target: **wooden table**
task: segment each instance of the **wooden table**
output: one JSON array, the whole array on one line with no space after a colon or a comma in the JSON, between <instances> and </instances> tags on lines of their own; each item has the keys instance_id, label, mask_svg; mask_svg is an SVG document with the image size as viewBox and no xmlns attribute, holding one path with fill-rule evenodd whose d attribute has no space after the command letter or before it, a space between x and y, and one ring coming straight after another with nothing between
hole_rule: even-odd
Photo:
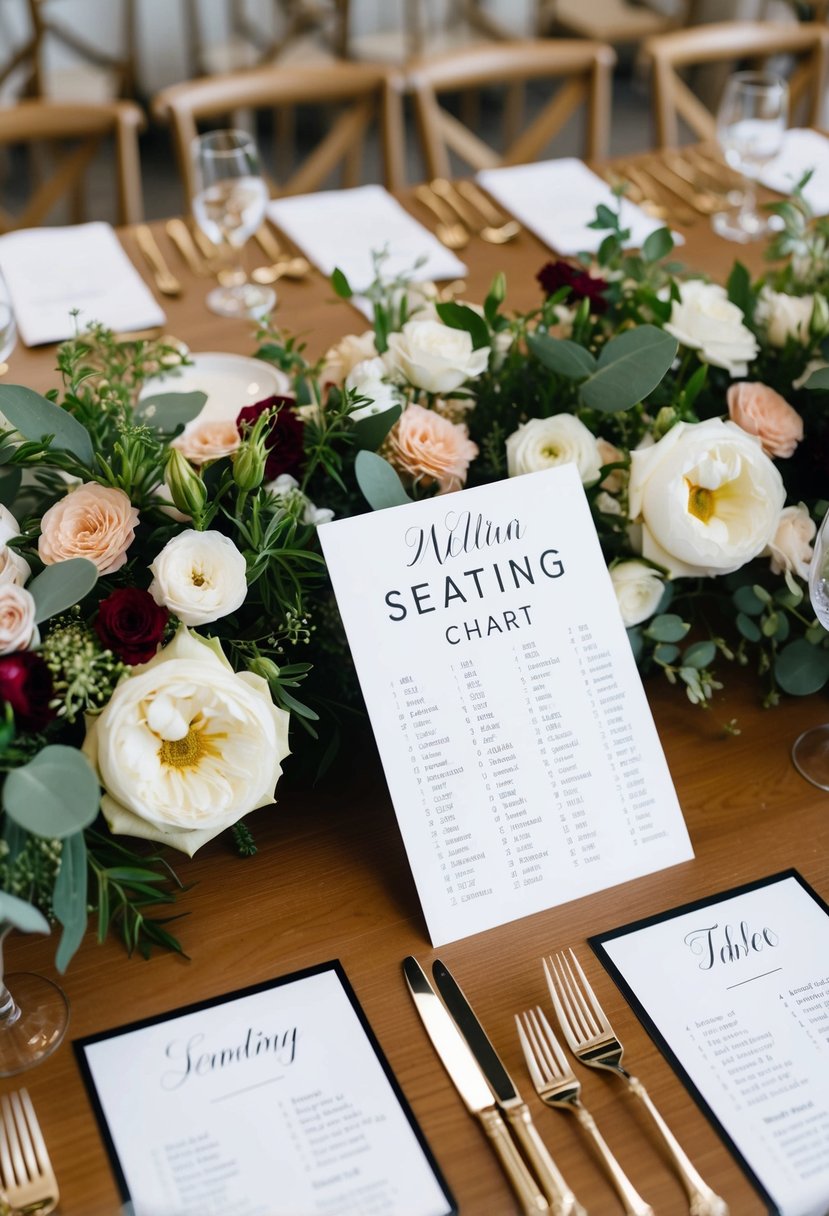
<instances>
[{"instance_id":1,"label":"wooden table","mask_svg":"<svg viewBox=\"0 0 829 1216\"><path fill-rule=\"evenodd\" d=\"M168 955L129 960L116 940L97 947L90 935L62 981L72 1006L71 1036L82 1036L339 957L465 1215L506 1216L519 1209L477 1125L467 1114L428 1042L401 979L400 960L412 952L427 966L436 954L430 947L404 850L373 746L367 741L349 776L309 793L280 787L277 808L258 812L252 821L261 850L254 859L240 860L221 839L203 848L191 864L183 857L178 871L193 887L180 902L191 915L178 926L191 961ZM754 1216L766 1210L726 1149L584 944L588 935L795 865L824 898L829 897L829 798L801 779L790 762L790 744L801 730L829 717L823 699L789 699L778 710L762 711L754 683L727 671L728 691L708 713L691 707L680 692L654 679L648 692L696 852L695 860L442 948L441 957L454 970L527 1099L561 1168L593 1216L622 1212L573 1121L543 1108L532 1093L513 1029L512 1014L546 998L539 957L565 945L580 947L590 977L627 1049L627 1056L707 1181L728 1200L733 1216ZM107 1158L67 1040L51 1059L24 1077L40 1115L61 1187L64 1216L113 1216L121 1210ZM636 1108L611 1079L580 1069L585 1098L629 1174L660 1216L687 1213L684 1193ZM365 322L316 275L308 283L282 283L278 319L319 351L341 334L366 328ZM207 284L184 273L158 225L159 240L187 287L180 300L164 300L169 330L197 350L252 351L254 342L248 325L214 318L203 305ZM512 245L495 249L475 240L464 254L469 267L468 298L480 301L495 270L507 270L509 304L524 309L540 300L534 274L550 254L526 233ZM686 232L685 261L722 281L735 255L758 272L760 251L723 245L702 220ZM53 384L54 349L20 350L13 354L9 379L43 389ZM52 975L53 942L17 937L7 943L7 970L28 969ZM123 242L142 273L147 272L130 232ZM743 733L728 738L722 725L735 716Z\"/></svg>"}]
</instances>

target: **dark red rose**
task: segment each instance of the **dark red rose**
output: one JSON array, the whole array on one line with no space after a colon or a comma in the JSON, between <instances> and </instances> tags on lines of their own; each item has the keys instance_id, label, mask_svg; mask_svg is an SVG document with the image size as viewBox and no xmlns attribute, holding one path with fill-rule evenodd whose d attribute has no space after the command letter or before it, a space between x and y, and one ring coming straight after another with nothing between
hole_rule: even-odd
<instances>
[{"instance_id":1,"label":"dark red rose","mask_svg":"<svg viewBox=\"0 0 829 1216\"><path fill-rule=\"evenodd\" d=\"M129 587L115 590L100 603L95 628L101 643L125 663L134 665L146 662L153 658L163 635L169 614L166 608L157 605L147 590Z\"/></svg>"},{"instance_id":2,"label":"dark red rose","mask_svg":"<svg viewBox=\"0 0 829 1216\"><path fill-rule=\"evenodd\" d=\"M22 730L41 731L55 716L56 711L50 707L49 703L53 696L53 687L51 674L44 660L38 655L28 650L0 657L0 699L10 704L13 710L17 727Z\"/></svg>"},{"instance_id":3,"label":"dark red rose","mask_svg":"<svg viewBox=\"0 0 829 1216\"><path fill-rule=\"evenodd\" d=\"M545 264L535 277L547 295L551 296L563 288L568 288L567 302L579 301L584 298L590 299L590 311L600 315L607 310L608 302L604 294L609 285L604 279L596 278L562 260Z\"/></svg>"},{"instance_id":4,"label":"dark red rose","mask_svg":"<svg viewBox=\"0 0 829 1216\"><path fill-rule=\"evenodd\" d=\"M273 396L240 410L236 422L241 436L244 424L251 426L266 409L279 409L274 416L265 443L268 453L264 478L270 482L283 473L288 473L296 476L301 473L304 462L303 424L293 411L294 398L281 396Z\"/></svg>"}]
</instances>

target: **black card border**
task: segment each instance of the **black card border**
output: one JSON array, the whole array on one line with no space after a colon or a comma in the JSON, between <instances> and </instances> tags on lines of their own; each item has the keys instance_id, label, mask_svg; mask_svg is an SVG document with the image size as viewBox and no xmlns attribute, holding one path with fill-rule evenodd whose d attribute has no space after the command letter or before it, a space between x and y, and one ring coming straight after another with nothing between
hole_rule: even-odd
<instances>
[{"instance_id":1,"label":"black card border","mask_svg":"<svg viewBox=\"0 0 829 1216\"><path fill-rule=\"evenodd\" d=\"M606 942L680 916L788 879L793 877L829 918L829 906L794 867L771 875L716 893L592 936L587 939L589 944L626 999L649 1035L671 1066L735 1159L738 1165L766 1204L771 1216L779 1216L779 1209L706 1100L695 1084L629 984L604 948Z\"/></svg>"},{"instance_id":2,"label":"black card border","mask_svg":"<svg viewBox=\"0 0 829 1216\"><path fill-rule=\"evenodd\" d=\"M251 996L264 991L300 981L328 971L333 971L339 980L364 1033L432 1171L448 1205L444 1216L458 1216L458 1206L419 1124L408 1102L339 959L332 959L275 978L141 1019L104 1031L74 1040L72 1044L76 1060L90 1100L123 1203L131 1203L131 1197L114 1142L109 1129L86 1055L86 1049L94 1044L170 1020Z\"/></svg>"}]
</instances>

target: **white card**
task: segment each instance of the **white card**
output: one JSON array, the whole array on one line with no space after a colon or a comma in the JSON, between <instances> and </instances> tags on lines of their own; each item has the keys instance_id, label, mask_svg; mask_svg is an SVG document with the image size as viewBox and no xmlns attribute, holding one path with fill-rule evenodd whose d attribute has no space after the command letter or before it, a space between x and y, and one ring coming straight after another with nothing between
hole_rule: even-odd
<instances>
[{"instance_id":1,"label":"white card","mask_svg":"<svg viewBox=\"0 0 829 1216\"><path fill-rule=\"evenodd\" d=\"M803 192L804 198L816 215L826 215L829 211L829 140L820 132L810 129L792 128L784 133L781 150L775 158L762 168L759 174L759 180L768 187L786 195L790 194L807 171L811 171L812 175Z\"/></svg>"},{"instance_id":2,"label":"white card","mask_svg":"<svg viewBox=\"0 0 829 1216\"><path fill-rule=\"evenodd\" d=\"M773 1211L785 1216L824 1216L829 1209L829 910L795 872L791 871L590 939L651 1033L715 1124Z\"/></svg>"},{"instance_id":3,"label":"white card","mask_svg":"<svg viewBox=\"0 0 829 1216\"><path fill-rule=\"evenodd\" d=\"M456 1208L339 964L327 963L268 984L76 1042L75 1050L101 1122L123 1198L135 1216L379 1216L452 1216Z\"/></svg>"},{"instance_id":4,"label":"white card","mask_svg":"<svg viewBox=\"0 0 829 1216\"><path fill-rule=\"evenodd\" d=\"M576 468L568 465L453 494L326 524L318 529L430 934L436 946L690 858L692 850Z\"/></svg>"}]
</instances>

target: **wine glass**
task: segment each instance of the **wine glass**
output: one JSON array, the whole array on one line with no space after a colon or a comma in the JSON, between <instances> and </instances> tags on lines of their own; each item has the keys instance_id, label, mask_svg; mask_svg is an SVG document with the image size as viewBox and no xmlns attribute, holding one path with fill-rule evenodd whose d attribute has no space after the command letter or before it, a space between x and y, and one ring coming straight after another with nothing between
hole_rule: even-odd
<instances>
[{"instance_id":1,"label":"wine glass","mask_svg":"<svg viewBox=\"0 0 829 1216\"><path fill-rule=\"evenodd\" d=\"M212 242L226 252L229 265L220 275L220 285L208 294L207 303L212 312L229 317L260 317L274 307L277 295L271 288L248 281L240 259L246 242L262 223L268 199L268 188L260 172L258 152L254 140L243 130L218 130L196 137L192 145L196 192L192 200L192 210L199 227Z\"/></svg>"},{"instance_id":2,"label":"wine glass","mask_svg":"<svg viewBox=\"0 0 829 1216\"><path fill-rule=\"evenodd\" d=\"M0 1078L16 1075L39 1063L51 1054L62 1042L69 1022L69 1011L67 999L61 988L45 977L25 971L4 976L2 965L2 946L11 927L7 922L0 932Z\"/></svg>"},{"instance_id":3,"label":"wine glass","mask_svg":"<svg viewBox=\"0 0 829 1216\"><path fill-rule=\"evenodd\" d=\"M792 749L792 758L796 768L809 781L820 788L829 791L829 722L806 730L796 740ZM820 623L829 631L829 511L827 511L816 536L809 571L809 593L812 606Z\"/></svg>"},{"instance_id":4,"label":"wine glass","mask_svg":"<svg viewBox=\"0 0 829 1216\"><path fill-rule=\"evenodd\" d=\"M743 175L744 185L742 201L737 209L720 212L712 216L712 226L719 235L730 240L745 242L764 237L770 229L769 217L757 212L755 182L765 165L775 157L781 148L788 117L788 87L784 78L769 72L739 72L729 77L717 115L717 136L727 163Z\"/></svg>"},{"instance_id":5,"label":"wine glass","mask_svg":"<svg viewBox=\"0 0 829 1216\"><path fill-rule=\"evenodd\" d=\"M0 376L6 371L6 362L16 345L17 333L13 310L7 295L4 281L0 274Z\"/></svg>"}]
</instances>

